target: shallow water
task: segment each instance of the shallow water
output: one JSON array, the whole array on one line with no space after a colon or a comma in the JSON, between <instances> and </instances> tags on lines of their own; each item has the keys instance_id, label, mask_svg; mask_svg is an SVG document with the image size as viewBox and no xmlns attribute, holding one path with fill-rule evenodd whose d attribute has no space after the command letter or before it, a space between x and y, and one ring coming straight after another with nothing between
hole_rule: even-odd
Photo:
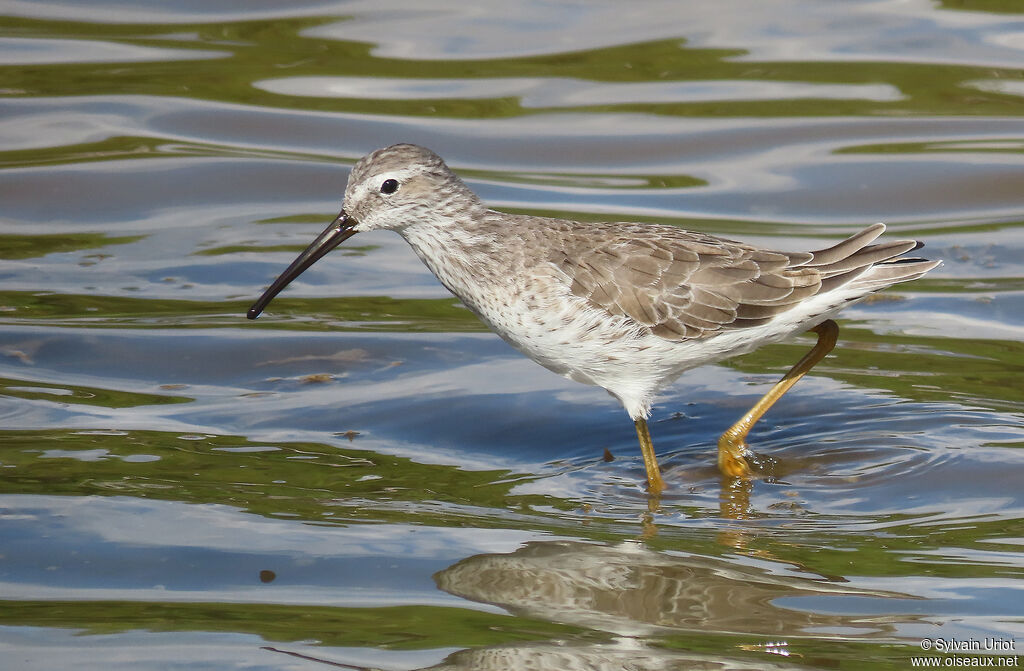
<instances>
[{"instance_id":1,"label":"shallow water","mask_svg":"<svg viewBox=\"0 0 1024 671\"><path fill-rule=\"evenodd\" d=\"M0 666L19 669L316 668L450 669L909 668L914 658L993 657L1008 663L1024 648L1024 73L1024 10L1013 0L813 2L477 3L345 2L13 2L5 2L0 46ZM632 426L614 398L557 377L513 351L456 302L393 233L361 234L301 277L254 323L243 318L247 306L338 210L348 168L365 152L401 140L436 149L493 207L517 212L666 222L786 249L814 248L880 219L897 235L920 237L943 268L844 312L838 349L771 411L750 437L755 450L775 460L771 476L743 484L721 481L714 465L714 441L810 344L808 337L688 373L660 399L650 426L670 488L658 502L648 499Z\"/></svg>"}]
</instances>

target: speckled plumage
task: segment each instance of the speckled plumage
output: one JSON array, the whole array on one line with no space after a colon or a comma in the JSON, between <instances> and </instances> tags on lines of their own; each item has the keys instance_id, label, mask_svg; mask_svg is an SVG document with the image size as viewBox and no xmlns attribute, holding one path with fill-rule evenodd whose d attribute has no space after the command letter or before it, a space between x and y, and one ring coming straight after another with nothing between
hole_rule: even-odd
<instances>
[{"instance_id":1,"label":"speckled plumage","mask_svg":"<svg viewBox=\"0 0 1024 671\"><path fill-rule=\"evenodd\" d=\"M375 151L355 164L345 192L344 210L333 226L346 237L362 230L391 229L401 234L437 278L506 341L540 364L571 379L603 387L620 400L634 421L648 416L654 396L686 370L752 350L764 344L779 341L822 323L847 305L892 284L919 277L940 263L901 256L921 245L913 240L874 242L886 228L878 223L827 249L811 252L776 252L671 226L628 223L588 223L491 211L432 151L414 145L400 144ZM277 291L324 252L301 264L299 258L249 314L254 317ZM317 241L330 239L330 227ZM386 193L389 179L396 189Z\"/></svg>"},{"instance_id":2,"label":"speckled plumage","mask_svg":"<svg viewBox=\"0 0 1024 671\"><path fill-rule=\"evenodd\" d=\"M353 169L345 199L345 211L356 221L355 230L390 228L400 232L438 279L505 340L542 365L573 380L601 386L619 399L634 419L648 416L655 394L688 369L748 351L805 330L831 316L847 304L894 283L918 277L938 263L929 261L891 262L918 245L912 240L872 244L885 228L882 224L873 225L834 247L816 252L775 252L670 226L629 223L587 223L490 211L431 151L412 145L395 145L369 154ZM384 179L408 174L401 186L415 204L392 206L376 189Z\"/></svg>"}]
</instances>

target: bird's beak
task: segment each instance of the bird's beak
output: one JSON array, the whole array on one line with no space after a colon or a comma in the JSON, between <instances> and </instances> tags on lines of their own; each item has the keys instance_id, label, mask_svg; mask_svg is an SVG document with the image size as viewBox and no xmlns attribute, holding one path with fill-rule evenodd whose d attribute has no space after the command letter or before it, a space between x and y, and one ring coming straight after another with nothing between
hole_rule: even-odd
<instances>
[{"instance_id":1,"label":"bird's beak","mask_svg":"<svg viewBox=\"0 0 1024 671\"><path fill-rule=\"evenodd\" d=\"M334 220L286 269L251 307L247 313L248 319L256 319L275 296L304 271L342 242L356 233L353 229L357 222L352 219L342 210Z\"/></svg>"}]
</instances>

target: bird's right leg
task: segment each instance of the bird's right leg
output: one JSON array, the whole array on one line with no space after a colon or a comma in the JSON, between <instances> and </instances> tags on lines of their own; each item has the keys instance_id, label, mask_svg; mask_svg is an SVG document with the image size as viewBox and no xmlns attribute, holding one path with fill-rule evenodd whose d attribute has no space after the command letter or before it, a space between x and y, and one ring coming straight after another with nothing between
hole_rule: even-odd
<instances>
[{"instance_id":1,"label":"bird's right leg","mask_svg":"<svg viewBox=\"0 0 1024 671\"><path fill-rule=\"evenodd\" d=\"M640 445L648 480L649 492L653 494L659 494L665 487L655 453L646 421L642 416L635 420L635 426Z\"/></svg>"}]
</instances>

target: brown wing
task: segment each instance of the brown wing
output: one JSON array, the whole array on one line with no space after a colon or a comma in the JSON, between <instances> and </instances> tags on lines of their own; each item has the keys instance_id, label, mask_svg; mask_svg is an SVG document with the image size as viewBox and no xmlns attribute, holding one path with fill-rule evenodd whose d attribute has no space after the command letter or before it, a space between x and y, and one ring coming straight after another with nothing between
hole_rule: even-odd
<instances>
[{"instance_id":1,"label":"brown wing","mask_svg":"<svg viewBox=\"0 0 1024 671\"><path fill-rule=\"evenodd\" d=\"M727 329L747 327L764 322L821 289L822 272L812 267L799 267L812 259L812 253L789 253L768 251L702 234L658 227L635 227L626 225L614 228L612 237L608 229L573 249L560 250L554 261L571 279L571 292L612 314L628 317L657 335L670 340L698 338Z\"/></svg>"},{"instance_id":2,"label":"brown wing","mask_svg":"<svg viewBox=\"0 0 1024 671\"><path fill-rule=\"evenodd\" d=\"M614 224L594 226L589 236L573 236L573 244L556 251L552 259L571 280L571 292L613 315L626 316L661 337L675 341L709 336L727 329L742 328L764 323L808 297L856 282L863 295L920 276L941 262L901 256L922 246L914 240L897 240L870 244L886 230L884 224L871 225L830 248L811 252L778 252L665 226ZM870 279L860 277L873 268Z\"/></svg>"}]
</instances>

